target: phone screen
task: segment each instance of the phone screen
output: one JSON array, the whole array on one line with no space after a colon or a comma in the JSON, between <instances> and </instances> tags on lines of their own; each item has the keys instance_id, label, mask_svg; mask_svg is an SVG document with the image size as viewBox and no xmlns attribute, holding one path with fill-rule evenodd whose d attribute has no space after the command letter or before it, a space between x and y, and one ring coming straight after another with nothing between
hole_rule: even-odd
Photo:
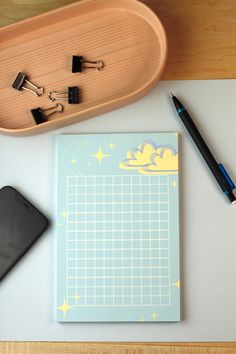
<instances>
[{"instance_id":1,"label":"phone screen","mask_svg":"<svg viewBox=\"0 0 236 354\"><path fill-rule=\"evenodd\" d=\"M16 263L47 228L48 226L48 221L44 215L39 211L24 197L12 187L7 186L2 188L0 191L0 281Z\"/></svg>"}]
</instances>

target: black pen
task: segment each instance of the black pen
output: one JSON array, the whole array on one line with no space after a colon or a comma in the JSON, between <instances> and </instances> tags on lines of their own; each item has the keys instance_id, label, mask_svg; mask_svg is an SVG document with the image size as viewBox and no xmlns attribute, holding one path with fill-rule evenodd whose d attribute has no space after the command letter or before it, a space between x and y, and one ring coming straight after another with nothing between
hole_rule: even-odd
<instances>
[{"instance_id":1,"label":"black pen","mask_svg":"<svg viewBox=\"0 0 236 354\"><path fill-rule=\"evenodd\" d=\"M200 152L219 185L224 193L228 198L231 204L236 204L236 197L232 191L235 187L235 186L222 164L218 164L201 135L198 129L194 123L192 119L185 108L179 100L171 93L172 99L177 112L182 121Z\"/></svg>"}]
</instances>

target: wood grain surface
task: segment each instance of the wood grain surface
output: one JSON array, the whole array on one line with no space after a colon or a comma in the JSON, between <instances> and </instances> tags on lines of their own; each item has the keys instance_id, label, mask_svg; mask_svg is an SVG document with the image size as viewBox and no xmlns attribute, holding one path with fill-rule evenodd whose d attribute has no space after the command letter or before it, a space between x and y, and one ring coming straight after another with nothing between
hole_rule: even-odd
<instances>
[{"instance_id":1,"label":"wood grain surface","mask_svg":"<svg viewBox=\"0 0 236 354\"><path fill-rule=\"evenodd\" d=\"M167 67L162 79L201 79L234 78L236 75L236 8L236 0L231 0L142 0L157 13L166 28L169 44L169 51ZM74 2L74 0L0 0L0 26L6 25L31 16Z\"/></svg>"},{"instance_id":2,"label":"wood grain surface","mask_svg":"<svg viewBox=\"0 0 236 354\"><path fill-rule=\"evenodd\" d=\"M236 343L76 343L66 342L62 343L56 342L2 342L0 345L0 353L3 354L236 354Z\"/></svg>"},{"instance_id":3,"label":"wood grain surface","mask_svg":"<svg viewBox=\"0 0 236 354\"><path fill-rule=\"evenodd\" d=\"M142 0L157 13L166 28L169 44L169 56L166 70L163 79L201 79L234 78L236 74L236 0ZM236 353L236 343L108 343L76 343L32 342L0 342L0 354L60 354L95 353L144 354L149 353L170 354L230 354ZM0 0L0 27L37 14L74 2L74 0Z\"/></svg>"}]
</instances>

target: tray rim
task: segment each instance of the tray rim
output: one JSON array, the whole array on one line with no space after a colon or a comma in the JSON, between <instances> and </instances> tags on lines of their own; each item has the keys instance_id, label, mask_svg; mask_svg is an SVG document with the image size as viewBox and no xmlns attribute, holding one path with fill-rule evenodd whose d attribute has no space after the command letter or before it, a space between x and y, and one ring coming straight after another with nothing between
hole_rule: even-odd
<instances>
[{"instance_id":1,"label":"tray rim","mask_svg":"<svg viewBox=\"0 0 236 354\"><path fill-rule=\"evenodd\" d=\"M168 42L166 32L162 22L156 13L145 4L138 0L118 0L115 7L122 9L121 3L133 4L141 8L143 7L144 11L149 12L152 17L154 17L161 31L160 35L162 38L162 53L160 61L160 69L153 79L153 76L143 85L127 95L117 98L114 100L110 100L104 103L86 108L81 112L76 112L60 118L60 117L55 120L48 121L43 124L17 129L19 128L5 128L0 126L0 132L7 135L18 136L34 135L56 129L82 121L113 110L124 106L137 100L142 97L158 82L164 71L166 66L168 50ZM30 26L31 23L37 22L37 20L44 19L53 15L59 14L70 9L79 7L79 6L88 4L98 1L96 0L81 0L73 3L24 19L12 24L0 27L0 35L4 34L4 32L15 31L19 28L26 25ZM156 29L150 24L151 28ZM97 113L93 114L95 110Z\"/></svg>"}]
</instances>

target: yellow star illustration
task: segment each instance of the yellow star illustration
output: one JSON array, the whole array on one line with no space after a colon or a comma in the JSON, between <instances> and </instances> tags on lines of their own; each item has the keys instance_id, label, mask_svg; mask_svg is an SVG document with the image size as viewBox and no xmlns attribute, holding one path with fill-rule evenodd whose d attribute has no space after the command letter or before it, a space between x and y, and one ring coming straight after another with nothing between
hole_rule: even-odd
<instances>
[{"instance_id":1,"label":"yellow star illustration","mask_svg":"<svg viewBox=\"0 0 236 354\"><path fill-rule=\"evenodd\" d=\"M60 307L59 305L58 309L63 312L64 316L66 315L66 314L71 308L67 303L65 299L64 298L64 302Z\"/></svg>"},{"instance_id":2,"label":"yellow star illustration","mask_svg":"<svg viewBox=\"0 0 236 354\"><path fill-rule=\"evenodd\" d=\"M77 161L75 160L77 159L72 159L71 162L74 166L75 165Z\"/></svg>"},{"instance_id":3,"label":"yellow star illustration","mask_svg":"<svg viewBox=\"0 0 236 354\"><path fill-rule=\"evenodd\" d=\"M116 146L111 142L108 146L111 148L109 149L112 149Z\"/></svg>"},{"instance_id":4,"label":"yellow star illustration","mask_svg":"<svg viewBox=\"0 0 236 354\"><path fill-rule=\"evenodd\" d=\"M63 211L61 214L62 217L66 218L68 214L67 211Z\"/></svg>"},{"instance_id":5,"label":"yellow star illustration","mask_svg":"<svg viewBox=\"0 0 236 354\"><path fill-rule=\"evenodd\" d=\"M153 312L151 316L153 318L151 319L155 321L159 315L157 314L159 313Z\"/></svg>"},{"instance_id":6,"label":"yellow star illustration","mask_svg":"<svg viewBox=\"0 0 236 354\"><path fill-rule=\"evenodd\" d=\"M176 287L176 288L180 288L180 280L177 281L177 282L172 285Z\"/></svg>"},{"instance_id":7,"label":"yellow star illustration","mask_svg":"<svg viewBox=\"0 0 236 354\"><path fill-rule=\"evenodd\" d=\"M75 301L78 302L80 300L80 296L78 294L74 296Z\"/></svg>"},{"instance_id":8,"label":"yellow star illustration","mask_svg":"<svg viewBox=\"0 0 236 354\"><path fill-rule=\"evenodd\" d=\"M90 155L98 159L99 163L100 165L102 160L104 157L108 157L111 156L102 152L101 147L99 147L99 149L97 153L92 155Z\"/></svg>"},{"instance_id":9,"label":"yellow star illustration","mask_svg":"<svg viewBox=\"0 0 236 354\"><path fill-rule=\"evenodd\" d=\"M172 187L175 188L177 187L177 182L175 181L174 180L171 184Z\"/></svg>"}]
</instances>

